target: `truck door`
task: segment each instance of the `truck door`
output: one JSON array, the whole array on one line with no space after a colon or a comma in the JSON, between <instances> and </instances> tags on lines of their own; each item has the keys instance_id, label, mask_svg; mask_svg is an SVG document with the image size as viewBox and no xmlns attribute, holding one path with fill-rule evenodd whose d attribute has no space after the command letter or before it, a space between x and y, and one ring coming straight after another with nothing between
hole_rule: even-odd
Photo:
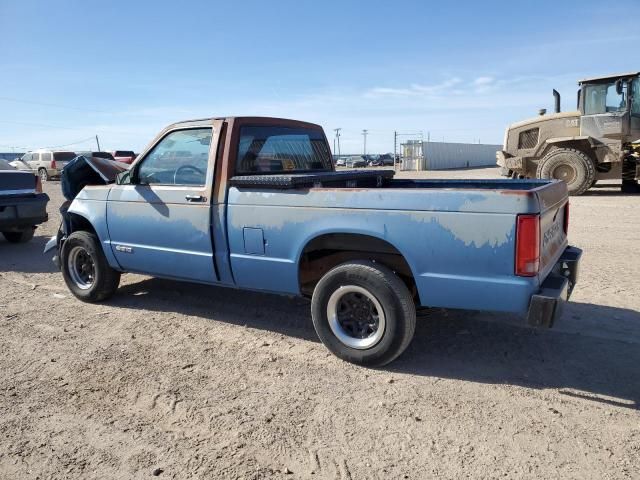
<instances>
[{"instance_id":1,"label":"truck door","mask_svg":"<svg viewBox=\"0 0 640 480\"><path fill-rule=\"evenodd\" d=\"M211 231L211 197L216 146L212 144L213 129L210 122L207 126L175 129L165 134L132 168L130 185L117 185L112 188L107 204L107 221L112 250L121 267L125 270L172 278L211 283L217 282Z\"/></svg>"}]
</instances>

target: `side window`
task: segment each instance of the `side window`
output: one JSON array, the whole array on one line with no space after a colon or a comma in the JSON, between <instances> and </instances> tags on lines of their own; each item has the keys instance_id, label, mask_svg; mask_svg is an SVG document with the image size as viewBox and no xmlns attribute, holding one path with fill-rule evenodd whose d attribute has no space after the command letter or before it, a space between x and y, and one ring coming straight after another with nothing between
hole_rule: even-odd
<instances>
[{"instance_id":1,"label":"side window","mask_svg":"<svg viewBox=\"0 0 640 480\"><path fill-rule=\"evenodd\" d=\"M615 84L607 86L606 105L606 112L613 112L624 111L626 108L626 90L627 88L625 83L623 94L619 95L616 91Z\"/></svg>"},{"instance_id":2,"label":"side window","mask_svg":"<svg viewBox=\"0 0 640 480\"><path fill-rule=\"evenodd\" d=\"M30 153L28 153L23 155L22 160L24 162L30 162L32 159L32 154Z\"/></svg>"},{"instance_id":3,"label":"side window","mask_svg":"<svg viewBox=\"0 0 640 480\"><path fill-rule=\"evenodd\" d=\"M602 114L612 112L624 111L626 108L626 93L627 87L625 84L623 94L619 95L616 91L615 83L597 84L587 86L585 90L585 115Z\"/></svg>"},{"instance_id":4,"label":"side window","mask_svg":"<svg viewBox=\"0 0 640 480\"><path fill-rule=\"evenodd\" d=\"M32 156L31 161L38 162L39 160L40 154L38 153L33 153L31 154Z\"/></svg>"},{"instance_id":5,"label":"side window","mask_svg":"<svg viewBox=\"0 0 640 480\"><path fill-rule=\"evenodd\" d=\"M631 112L636 115L640 115L640 78L636 77L632 83L632 103Z\"/></svg>"},{"instance_id":6,"label":"side window","mask_svg":"<svg viewBox=\"0 0 640 480\"><path fill-rule=\"evenodd\" d=\"M41 161L50 163L52 159L52 154L48 152L46 153L42 153L41 156Z\"/></svg>"},{"instance_id":7,"label":"side window","mask_svg":"<svg viewBox=\"0 0 640 480\"><path fill-rule=\"evenodd\" d=\"M212 128L198 128L175 131L164 137L143 159L138 171L139 182L145 184L182 185L204 185L207 171L209 148L211 142Z\"/></svg>"}]
</instances>

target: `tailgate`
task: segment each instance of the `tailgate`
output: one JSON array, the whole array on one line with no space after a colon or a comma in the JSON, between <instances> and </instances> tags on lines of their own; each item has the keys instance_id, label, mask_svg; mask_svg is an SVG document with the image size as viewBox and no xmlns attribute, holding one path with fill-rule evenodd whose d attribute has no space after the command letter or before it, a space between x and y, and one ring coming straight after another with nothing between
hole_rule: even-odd
<instances>
[{"instance_id":1,"label":"tailgate","mask_svg":"<svg viewBox=\"0 0 640 480\"><path fill-rule=\"evenodd\" d=\"M4 196L7 195L21 195L35 193L36 181L35 175L31 172L21 171L3 170L0 174L0 195Z\"/></svg>"},{"instance_id":2,"label":"tailgate","mask_svg":"<svg viewBox=\"0 0 640 480\"><path fill-rule=\"evenodd\" d=\"M568 244L565 219L568 221L568 195L566 185L561 181L548 184L536 190L540 207L540 278L545 279L564 251Z\"/></svg>"}]
</instances>

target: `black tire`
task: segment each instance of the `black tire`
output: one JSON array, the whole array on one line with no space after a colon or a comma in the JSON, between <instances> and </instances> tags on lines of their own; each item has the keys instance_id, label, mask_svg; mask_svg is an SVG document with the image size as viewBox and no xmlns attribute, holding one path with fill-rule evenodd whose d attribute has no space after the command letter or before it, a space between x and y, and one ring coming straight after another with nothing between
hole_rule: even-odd
<instances>
[{"instance_id":1,"label":"black tire","mask_svg":"<svg viewBox=\"0 0 640 480\"><path fill-rule=\"evenodd\" d=\"M382 265L369 261L351 261L337 266L325 274L318 283L313 292L311 308L314 327L322 343L339 358L355 364L374 367L386 365L398 357L409 345L415 332L416 312L413 298L407 287L393 271ZM353 295L355 300L365 304L370 303L373 309L378 309L375 303L384 310L382 315L375 316L378 327L366 338L350 336L339 320L330 321L328 310L338 297L341 305L347 295ZM336 333L335 328L349 342L363 342L376 341L370 345L362 345L355 347L345 344ZM360 308L346 311L359 310L358 316L363 313ZM361 291L346 293L353 288ZM348 319L353 323L359 320ZM362 300L356 299L359 294Z\"/></svg>"},{"instance_id":2,"label":"black tire","mask_svg":"<svg viewBox=\"0 0 640 480\"><path fill-rule=\"evenodd\" d=\"M2 232L3 235L8 242L13 243L25 243L29 241L34 237L35 227L30 227L21 231L12 231Z\"/></svg>"},{"instance_id":3,"label":"black tire","mask_svg":"<svg viewBox=\"0 0 640 480\"><path fill-rule=\"evenodd\" d=\"M567 184L569 195L580 195L588 190L594 183L596 179L596 170L594 162L585 154L579 150L568 148L553 149L539 162L536 174L537 178L546 179L559 179L564 180Z\"/></svg>"},{"instance_id":4,"label":"black tire","mask_svg":"<svg viewBox=\"0 0 640 480\"><path fill-rule=\"evenodd\" d=\"M622 165L622 173L621 177L622 179L621 192L624 193L632 193L632 194L640 192L640 187L636 179L636 170L637 160L633 157L628 157L623 160Z\"/></svg>"},{"instance_id":5,"label":"black tire","mask_svg":"<svg viewBox=\"0 0 640 480\"><path fill-rule=\"evenodd\" d=\"M120 273L110 267L102 250L99 240L94 233L83 231L78 231L71 234L63 244L61 255L61 269L65 282L72 293L79 299L86 302L99 302L110 298L117 290L120 280Z\"/></svg>"},{"instance_id":6,"label":"black tire","mask_svg":"<svg viewBox=\"0 0 640 480\"><path fill-rule=\"evenodd\" d=\"M45 168L41 168L38 170L38 174L40 178L43 183L49 180L50 180L50 176L49 176L47 171Z\"/></svg>"}]
</instances>

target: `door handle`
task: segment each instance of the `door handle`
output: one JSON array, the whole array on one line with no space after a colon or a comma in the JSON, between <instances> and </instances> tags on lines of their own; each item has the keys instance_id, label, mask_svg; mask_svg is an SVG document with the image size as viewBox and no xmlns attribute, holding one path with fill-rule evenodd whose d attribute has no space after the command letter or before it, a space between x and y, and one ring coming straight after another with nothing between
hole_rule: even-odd
<instances>
[{"instance_id":1,"label":"door handle","mask_svg":"<svg viewBox=\"0 0 640 480\"><path fill-rule=\"evenodd\" d=\"M207 199L204 196L200 195L186 195L185 198L188 202L203 202Z\"/></svg>"}]
</instances>

